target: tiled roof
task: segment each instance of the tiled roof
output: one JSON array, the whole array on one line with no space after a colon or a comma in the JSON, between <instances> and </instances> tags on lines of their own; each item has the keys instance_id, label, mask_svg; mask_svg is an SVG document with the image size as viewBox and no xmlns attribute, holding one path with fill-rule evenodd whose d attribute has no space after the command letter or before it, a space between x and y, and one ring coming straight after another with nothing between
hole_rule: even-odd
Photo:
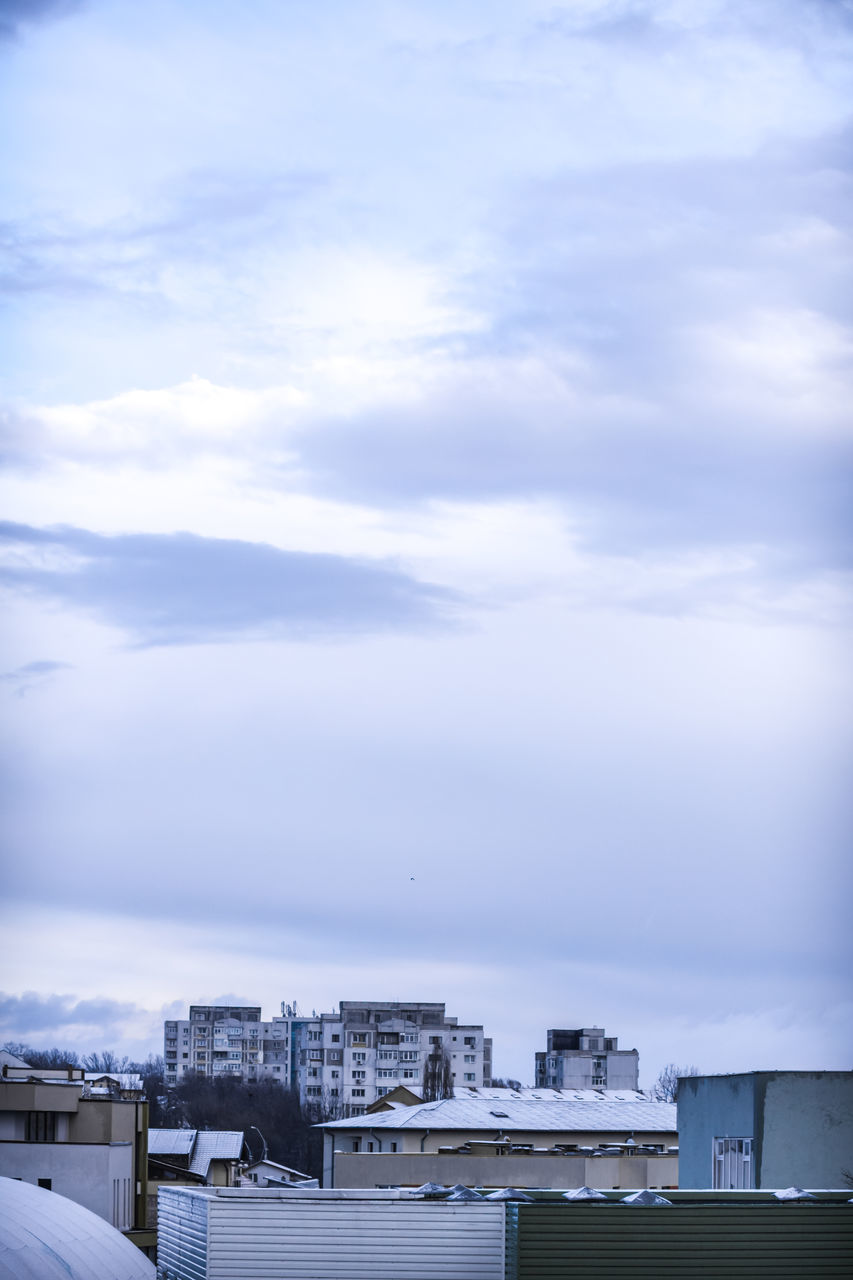
<instances>
[{"instance_id":1,"label":"tiled roof","mask_svg":"<svg viewBox=\"0 0 853 1280\"><path fill-rule=\"evenodd\" d=\"M193 1149L197 1133L196 1129L159 1129L153 1128L148 1130L148 1154L161 1156L174 1155L189 1156Z\"/></svg>"},{"instance_id":2,"label":"tiled roof","mask_svg":"<svg viewBox=\"0 0 853 1280\"><path fill-rule=\"evenodd\" d=\"M239 1159L244 1143L243 1131L198 1131L189 1168L194 1173L207 1177L210 1162L215 1159L232 1160Z\"/></svg>"}]
</instances>

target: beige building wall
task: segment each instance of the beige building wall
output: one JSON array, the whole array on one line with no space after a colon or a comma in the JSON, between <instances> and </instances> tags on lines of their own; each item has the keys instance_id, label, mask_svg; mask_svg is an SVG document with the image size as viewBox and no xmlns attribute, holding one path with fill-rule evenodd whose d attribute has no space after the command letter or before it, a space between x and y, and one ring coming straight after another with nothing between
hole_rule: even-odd
<instances>
[{"instance_id":1,"label":"beige building wall","mask_svg":"<svg viewBox=\"0 0 853 1280\"><path fill-rule=\"evenodd\" d=\"M334 1159L334 1187L371 1188L391 1186L418 1187L431 1180L446 1186L457 1184L495 1189L507 1186L568 1189L588 1185L604 1190L675 1189L678 1184L678 1156L583 1157L551 1154L472 1155L336 1153Z\"/></svg>"}]
</instances>

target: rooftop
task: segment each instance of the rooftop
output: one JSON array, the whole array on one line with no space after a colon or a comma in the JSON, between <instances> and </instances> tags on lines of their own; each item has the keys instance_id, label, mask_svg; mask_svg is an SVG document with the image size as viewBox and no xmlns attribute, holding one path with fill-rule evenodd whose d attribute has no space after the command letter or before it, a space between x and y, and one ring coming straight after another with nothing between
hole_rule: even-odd
<instances>
[{"instance_id":1,"label":"rooftop","mask_svg":"<svg viewBox=\"0 0 853 1280\"><path fill-rule=\"evenodd\" d=\"M485 1130L489 1132L519 1130L531 1131L677 1132L677 1109L674 1103L623 1101L610 1099L576 1100L562 1096L558 1098L510 1097L496 1099L480 1097L458 1097L409 1106L399 1106L387 1111L329 1122L316 1126L328 1130L375 1129Z\"/></svg>"}]
</instances>

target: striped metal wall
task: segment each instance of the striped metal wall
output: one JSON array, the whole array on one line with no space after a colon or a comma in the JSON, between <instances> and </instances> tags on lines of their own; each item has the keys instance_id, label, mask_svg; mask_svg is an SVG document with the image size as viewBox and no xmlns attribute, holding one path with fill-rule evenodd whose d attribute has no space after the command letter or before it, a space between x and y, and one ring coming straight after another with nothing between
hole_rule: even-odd
<instances>
[{"instance_id":1,"label":"striped metal wall","mask_svg":"<svg viewBox=\"0 0 853 1280\"><path fill-rule=\"evenodd\" d=\"M158 1254L158 1276L165 1280L378 1280L382 1277L401 1280L503 1280L505 1268L504 1230L505 1216L503 1203L450 1203L399 1198L365 1200L268 1196L250 1192L217 1196L198 1191L171 1189L160 1194L161 1233ZM205 1201L207 1242L206 1270L200 1270L200 1238L190 1227L200 1226L200 1219L183 1217L166 1201L180 1196Z\"/></svg>"},{"instance_id":2,"label":"striped metal wall","mask_svg":"<svg viewBox=\"0 0 853 1280\"><path fill-rule=\"evenodd\" d=\"M207 1264L208 1260L207 1240L208 1236L208 1197L196 1194L185 1194L185 1189L161 1187L158 1193L157 1238L157 1280L207 1280L208 1274Z\"/></svg>"},{"instance_id":3,"label":"striped metal wall","mask_svg":"<svg viewBox=\"0 0 853 1280\"><path fill-rule=\"evenodd\" d=\"M671 1208L638 1207L612 1203L543 1202L507 1205L507 1280L566 1280L621 1280L630 1276L634 1280L702 1280L801 1280L853 1276L853 1204L838 1203L676 1203Z\"/></svg>"}]
</instances>

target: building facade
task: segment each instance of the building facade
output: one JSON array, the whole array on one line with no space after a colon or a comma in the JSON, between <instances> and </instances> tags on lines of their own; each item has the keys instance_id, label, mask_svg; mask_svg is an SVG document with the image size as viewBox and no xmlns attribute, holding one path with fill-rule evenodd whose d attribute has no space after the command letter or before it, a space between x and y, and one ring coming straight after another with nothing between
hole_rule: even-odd
<instances>
[{"instance_id":1,"label":"building facade","mask_svg":"<svg viewBox=\"0 0 853 1280\"><path fill-rule=\"evenodd\" d=\"M0 1084L0 1175L54 1191L91 1211L125 1234L145 1231L147 1164L147 1102L125 1096L117 1080L111 1089L104 1085L105 1076L92 1082L81 1069L53 1070L4 1068Z\"/></svg>"},{"instance_id":2,"label":"building facade","mask_svg":"<svg viewBox=\"0 0 853 1280\"><path fill-rule=\"evenodd\" d=\"M369 1115L324 1122L323 1187L386 1187L392 1185L420 1186L429 1181L448 1183L452 1178L465 1185L582 1186L595 1164L595 1187L646 1186L677 1186L677 1116L675 1104L633 1100L632 1096L538 1096L536 1090L484 1090L480 1097L469 1094L428 1104L398 1105L390 1110L373 1109Z\"/></svg>"},{"instance_id":3,"label":"building facade","mask_svg":"<svg viewBox=\"0 0 853 1280\"><path fill-rule=\"evenodd\" d=\"M535 1086L562 1089L638 1090L639 1055L637 1049L619 1050L617 1037L606 1037L604 1028L590 1027L575 1029L551 1029L547 1031L547 1050L535 1054Z\"/></svg>"},{"instance_id":4,"label":"building facade","mask_svg":"<svg viewBox=\"0 0 853 1280\"><path fill-rule=\"evenodd\" d=\"M732 1190L801 1188L826 1190L849 1187L853 1166L853 1072L778 1071L681 1078L678 1099L682 1188Z\"/></svg>"},{"instance_id":5,"label":"building facade","mask_svg":"<svg viewBox=\"0 0 853 1280\"><path fill-rule=\"evenodd\" d=\"M271 1079L298 1092L304 1102L315 1102L328 1113L359 1114L370 1104L402 1083L417 1091L422 1087L425 1064L431 1053L446 1052L454 1085L480 1088L491 1083L491 1040L485 1037L482 1025L464 1025L446 1014L444 1002L411 1002L341 1001L337 1012L303 1015L292 1005L282 1005L282 1014L264 1022L260 1007L190 1006L188 1019L165 1022L164 1047L167 1085L175 1085L189 1070L212 1076L227 1075L246 1080Z\"/></svg>"}]
</instances>

